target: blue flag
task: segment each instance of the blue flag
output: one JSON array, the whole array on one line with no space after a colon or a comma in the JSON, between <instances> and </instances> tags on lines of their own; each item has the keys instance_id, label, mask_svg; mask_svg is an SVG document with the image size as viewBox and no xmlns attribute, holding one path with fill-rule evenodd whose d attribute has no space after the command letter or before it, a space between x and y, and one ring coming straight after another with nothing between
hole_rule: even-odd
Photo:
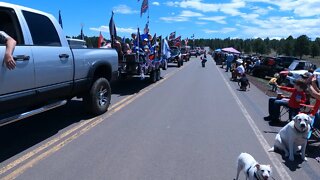
<instances>
[{"instance_id":1,"label":"blue flag","mask_svg":"<svg viewBox=\"0 0 320 180\"><path fill-rule=\"evenodd\" d=\"M59 23L61 27L62 29L63 27L61 14L61 11L59 9Z\"/></svg>"}]
</instances>

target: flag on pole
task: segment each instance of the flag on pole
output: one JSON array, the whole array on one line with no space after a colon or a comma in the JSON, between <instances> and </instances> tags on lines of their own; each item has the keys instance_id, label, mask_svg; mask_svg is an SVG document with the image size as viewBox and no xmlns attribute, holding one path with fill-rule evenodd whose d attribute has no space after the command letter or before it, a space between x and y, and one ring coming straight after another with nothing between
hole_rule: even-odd
<instances>
[{"instance_id":1,"label":"flag on pole","mask_svg":"<svg viewBox=\"0 0 320 180\"><path fill-rule=\"evenodd\" d=\"M166 39L163 40L163 45L161 46L163 46L162 50L162 54L167 58L169 58L171 55L170 48L168 43Z\"/></svg>"},{"instance_id":2,"label":"flag on pole","mask_svg":"<svg viewBox=\"0 0 320 180\"><path fill-rule=\"evenodd\" d=\"M142 17L142 14L146 12L148 9L148 0L143 0L141 7L140 17Z\"/></svg>"},{"instance_id":3,"label":"flag on pole","mask_svg":"<svg viewBox=\"0 0 320 180\"><path fill-rule=\"evenodd\" d=\"M174 32L170 33L169 38L169 40L175 39L176 34L175 30Z\"/></svg>"},{"instance_id":4,"label":"flag on pole","mask_svg":"<svg viewBox=\"0 0 320 180\"><path fill-rule=\"evenodd\" d=\"M180 46L181 44L181 36L178 36L178 37L174 39L174 45L176 46Z\"/></svg>"},{"instance_id":5,"label":"flag on pole","mask_svg":"<svg viewBox=\"0 0 320 180\"><path fill-rule=\"evenodd\" d=\"M100 48L101 47L103 42L104 42L104 39L100 30L100 34L98 40L98 48Z\"/></svg>"},{"instance_id":6,"label":"flag on pole","mask_svg":"<svg viewBox=\"0 0 320 180\"><path fill-rule=\"evenodd\" d=\"M189 45L188 44L189 39L187 37L185 40L185 46Z\"/></svg>"},{"instance_id":7,"label":"flag on pole","mask_svg":"<svg viewBox=\"0 0 320 180\"><path fill-rule=\"evenodd\" d=\"M111 41L112 46L113 48L114 43L114 39L117 38L116 27L113 19L114 13L112 10L112 14L109 24L109 29Z\"/></svg>"},{"instance_id":8,"label":"flag on pole","mask_svg":"<svg viewBox=\"0 0 320 180\"><path fill-rule=\"evenodd\" d=\"M156 32L153 37L151 42L151 46L155 45L157 41L157 39Z\"/></svg>"},{"instance_id":9,"label":"flag on pole","mask_svg":"<svg viewBox=\"0 0 320 180\"><path fill-rule=\"evenodd\" d=\"M84 40L83 27L82 25L81 27L80 37L83 41Z\"/></svg>"},{"instance_id":10,"label":"flag on pole","mask_svg":"<svg viewBox=\"0 0 320 180\"><path fill-rule=\"evenodd\" d=\"M61 27L62 29L63 27L61 14L61 11L59 9L59 23Z\"/></svg>"},{"instance_id":11,"label":"flag on pole","mask_svg":"<svg viewBox=\"0 0 320 180\"><path fill-rule=\"evenodd\" d=\"M144 34L148 34L149 33L149 29L148 25L149 27L149 22L147 22L144 29Z\"/></svg>"}]
</instances>

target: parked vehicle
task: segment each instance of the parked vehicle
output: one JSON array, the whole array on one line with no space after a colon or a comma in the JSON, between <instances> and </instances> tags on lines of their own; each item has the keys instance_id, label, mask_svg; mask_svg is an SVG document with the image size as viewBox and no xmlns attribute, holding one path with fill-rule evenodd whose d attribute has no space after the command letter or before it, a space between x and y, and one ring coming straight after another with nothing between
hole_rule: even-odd
<instances>
[{"instance_id":1,"label":"parked vehicle","mask_svg":"<svg viewBox=\"0 0 320 180\"><path fill-rule=\"evenodd\" d=\"M288 86L292 86L294 85L294 81L299 78L309 70L312 69L316 69L316 65L308 61L304 60L296 60L292 62L288 69L280 72L280 78L285 85Z\"/></svg>"},{"instance_id":2,"label":"parked vehicle","mask_svg":"<svg viewBox=\"0 0 320 180\"><path fill-rule=\"evenodd\" d=\"M113 78L117 77L118 63L118 53L113 49L99 49L77 48L70 47L61 27L56 19L51 15L43 12L20 6L2 2L0 2L0 9L1 29L5 29L7 33L17 41L17 44L13 54L17 68L9 72L5 66L0 66L0 82L1 86L0 91L0 126L64 105L69 100L74 97L82 97L88 111L94 115L98 115L106 112L109 106L111 97L111 88L109 83ZM2 58L5 50L5 45L0 45L0 55Z\"/></svg>"},{"instance_id":3,"label":"parked vehicle","mask_svg":"<svg viewBox=\"0 0 320 180\"><path fill-rule=\"evenodd\" d=\"M279 66L281 66L285 68L289 68L289 67L293 61L299 60L298 58L290 56L279 56L277 57L276 58L277 63L278 61Z\"/></svg>"},{"instance_id":4,"label":"parked vehicle","mask_svg":"<svg viewBox=\"0 0 320 180\"><path fill-rule=\"evenodd\" d=\"M179 67L183 66L183 59L181 57L181 52L178 47L174 46L172 46L170 47L171 51L171 56L168 60L169 63L177 63L177 67Z\"/></svg>"},{"instance_id":5,"label":"parked vehicle","mask_svg":"<svg viewBox=\"0 0 320 180\"><path fill-rule=\"evenodd\" d=\"M254 66L251 71L252 75L258 77L265 78L263 77L268 76L273 77L274 74L279 72L285 69L284 68L284 67L280 65L280 63L277 58L271 57L264 57L261 62L260 65Z\"/></svg>"}]
</instances>

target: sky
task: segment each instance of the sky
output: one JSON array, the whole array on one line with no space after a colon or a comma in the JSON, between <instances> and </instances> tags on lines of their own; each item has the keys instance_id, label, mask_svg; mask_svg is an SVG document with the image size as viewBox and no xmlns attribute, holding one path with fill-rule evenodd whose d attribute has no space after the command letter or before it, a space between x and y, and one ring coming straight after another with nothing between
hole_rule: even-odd
<instances>
[{"instance_id":1,"label":"sky","mask_svg":"<svg viewBox=\"0 0 320 180\"><path fill-rule=\"evenodd\" d=\"M85 36L98 36L100 31L105 38L110 38L108 27L110 18L113 10L118 36L125 37L130 37L130 33L137 32L137 28L143 29L147 21L147 17L149 13L149 21L150 33L164 36L164 37L175 31L177 36L181 35L182 39L189 38L194 34L195 39L204 38L217 38L221 39L230 38L266 38L275 39L286 38L291 35L295 38L301 35L306 35L312 39L320 36L320 0L176 0L172 1L168 0L149 0L149 10L140 17L140 12L142 0L52 0L48 1L40 0L11 0L6 2L16 4L43 11L52 14L58 19L59 9L61 13L65 35L72 36L76 36L80 34L82 24Z\"/></svg>"}]
</instances>

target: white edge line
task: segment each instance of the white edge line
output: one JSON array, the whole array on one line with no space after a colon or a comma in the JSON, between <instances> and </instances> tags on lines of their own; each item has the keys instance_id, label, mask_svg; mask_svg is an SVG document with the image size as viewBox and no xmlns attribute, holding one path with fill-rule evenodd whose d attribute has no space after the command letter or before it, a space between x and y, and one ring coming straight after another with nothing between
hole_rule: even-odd
<instances>
[{"instance_id":1,"label":"white edge line","mask_svg":"<svg viewBox=\"0 0 320 180\"><path fill-rule=\"evenodd\" d=\"M235 99L243 114L247 120L254 133L255 134L264 150L271 161L274 167L273 169L275 169L278 173L281 179L286 180L290 180L292 179L288 173L283 166L279 159L272 153L271 153L267 151L271 148L267 141L262 134L252 118L238 97L235 93L226 79L216 65L216 68L223 79L226 85L234 98Z\"/></svg>"}]
</instances>

